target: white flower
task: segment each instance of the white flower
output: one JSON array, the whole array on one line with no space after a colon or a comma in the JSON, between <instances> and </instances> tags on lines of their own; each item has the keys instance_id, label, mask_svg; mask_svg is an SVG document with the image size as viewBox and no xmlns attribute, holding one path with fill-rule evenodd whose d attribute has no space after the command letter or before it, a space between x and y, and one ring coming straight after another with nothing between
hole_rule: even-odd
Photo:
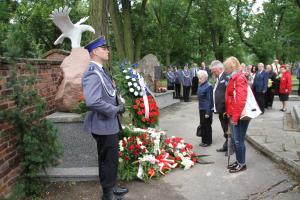
<instances>
[{"instance_id":1,"label":"white flower","mask_svg":"<svg viewBox=\"0 0 300 200\"><path fill-rule=\"evenodd\" d=\"M132 72L135 76L137 74L136 71L137 70L133 70Z\"/></svg>"},{"instance_id":2,"label":"white flower","mask_svg":"<svg viewBox=\"0 0 300 200\"><path fill-rule=\"evenodd\" d=\"M151 164L155 164L156 159L155 158L153 155L146 155L148 154L145 155L141 158L139 158L140 163L141 162L150 162Z\"/></svg>"},{"instance_id":3,"label":"white flower","mask_svg":"<svg viewBox=\"0 0 300 200\"><path fill-rule=\"evenodd\" d=\"M136 87L138 86L137 83L133 83L133 86Z\"/></svg>"},{"instance_id":4,"label":"white flower","mask_svg":"<svg viewBox=\"0 0 300 200\"><path fill-rule=\"evenodd\" d=\"M136 141L138 145L142 145L142 143L139 137L138 139L137 137Z\"/></svg>"},{"instance_id":5,"label":"white flower","mask_svg":"<svg viewBox=\"0 0 300 200\"><path fill-rule=\"evenodd\" d=\"M140 86L138 86L136 87L139 92L141 88L140 87Z\"/></svg>"},{"instance_id":6,"label":"white flower","mask_svg":"<svg viewBox=\"0 0 300 200\"><path fill-rule=\"evenodd\" d=\"M193 167L194 163L194 162L188 158L186 157L180 158L182 159L181 166L182 164L184 166L184 170L190 169L192 165Z\"/></svg>"},{"instance_id":7,"label":"white flower","mask_svg":"<svg viewBox=\"0 0 300 200\"><path fill-rule=\"evenodd\" d=\"M128 82L128 85L129 87L132 86L132 82Z\"/></svg>"},{"instance_id":8,"label":"white flower","mask_svg":"<svg viewBox=\"0 0 300 200\"><path fill-rule=\"evenodd\" d=\"M128 71L127 70L123 70L123 73L127 73Z\"/></svg>"},{"instance_id":9,"label":"white flower","mask_svg":"<svg viewBox=\"0 0 300 200\"><path fill-rule=\"evenodd\" d=\"M137 80L134 78L130 79L135 82Z\"/></svg>"},{"instance_id":10,"label":"white flower","mask_svg":"<svg viewBox=\"0 0 300 200\"><path fill-rule=\"evenodd\" d=\"M127 75L126 77L125 75L125 79L130 79L130 76Z\"/></svg>"},{"instance_id":11,"label":"white flower","mask_svg":"<svg viewBox=\"0 0 300 200\"><path fill-rule=\"evenodd\" d=\"M134 93L135 96L138 96L139 94L136 90Z\"/></svg>"},{"instance_id":12,"label":"white flower","mask_svg":"<svg viewBox=\"0 0 300 200\"><path fill-rule=\"evenodd\" d=\"M121 152L124 151L123 142L123 140L120 140L119 143L119 148Z\"/></svg>"},{"instance_id":13,"label":"white flower","mask_svg":"<svg viewBox=\"0 0 300 200\"><path fill-rule=\"evenodd\" d=\"M134 89L132 88L129 89L130 92L134 92Z\"/></svg>"}]
</instances>

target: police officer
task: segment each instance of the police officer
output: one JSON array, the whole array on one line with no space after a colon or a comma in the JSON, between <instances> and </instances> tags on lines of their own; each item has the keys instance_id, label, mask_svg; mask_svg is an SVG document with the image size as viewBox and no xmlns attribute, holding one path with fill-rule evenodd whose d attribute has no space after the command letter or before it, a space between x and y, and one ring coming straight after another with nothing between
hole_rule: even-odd
<instances>
[{"instance_id":1,"label":"police officer","mask_svg":"<svg viewBox=\"0 0 300 200\"><path fill-rule=\"evenodd\" d=\"M189 102L190 90L192 83L192 74L188 67L188 65L187 63L184 67L184 70L182 71L181 78L181 82L183 86L183 94L184 102Z\"/></svg>"},{"instance_id":2,"label":"police officer","mask_svg":"<svg viewBox=\"0 0 300 200\"><path fill-rule=\"evenodd\" d=\"M168 72L166 72L167 85L167 89L170 90L174 90L175 78L175 72L174 74L173 69L171 66L168 68Z\"/></svg>"},{"instance_id":3,"label":"police officer","mask_svg":"<svg viewBox=\"0 0 300 200\"><path fill-rule=\"evenodd\" d=\"M85 47L90 54L91 60L89 65L83 76L82 81L83 91L87 107L89 111L86 114L84 125L84 130L89 133L91 133L97 144L99 171L99 176L103 192L102 200L118 200L123 198L121 197L129 191L124 188L118 187L116 183L117 179L118 159L118 134L121 130L121 127L118 115L125 112L124 104L119 100L116 94L116 90L110 77L103 65L109 58L109 53L108 46L104 37L102 36L91 42Z\"/></svg>"}]
</instances>

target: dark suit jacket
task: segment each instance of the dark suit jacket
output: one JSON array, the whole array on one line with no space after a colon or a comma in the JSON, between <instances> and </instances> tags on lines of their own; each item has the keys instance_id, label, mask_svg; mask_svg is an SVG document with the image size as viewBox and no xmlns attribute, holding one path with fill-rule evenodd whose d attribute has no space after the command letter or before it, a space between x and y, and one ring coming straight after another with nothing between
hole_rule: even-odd
<instances>
[{"instance_id":1,"label":"dark suit jacket","mask_svg":"<svg viewBox=\"0 0 300 200\"><path fill-rule=\"evenodd\" d=\"M224 71L222 75L219 79L218 84L215 91L215 105L217 113L222 114L225 112L225 97L226 87L227 75Z\"/></svg>"},{"instance_id":2,"label":"dark suit jacket","mask_svg":"<svg viewBox=\"0 0 300 200\"><path fill-rule=\"evenodd\" d=\"M253 86L253 90L256 92L265 92L267 91L269 75L268 74L265 70L262 70L261 73L257 71L254 79Z\"/></svg>"}]
</instances>

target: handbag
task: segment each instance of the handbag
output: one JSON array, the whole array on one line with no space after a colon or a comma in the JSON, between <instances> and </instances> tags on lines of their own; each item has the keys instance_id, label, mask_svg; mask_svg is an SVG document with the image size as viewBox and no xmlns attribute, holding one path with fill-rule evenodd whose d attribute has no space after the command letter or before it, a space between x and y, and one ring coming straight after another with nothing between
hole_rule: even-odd
<instances>
[{"instance_id":1,"label":"handbag","mask_svg":"<svg viewBox=\"0 0 300 200\"><path fill-rule=\"evenodd\" d=\"M259 107L253 94L252 90L248 84L247 89L247 96L245 105L241 113L240 120L249 120L253 119L257 117L262 113ZM234 85L234 99L236 94L235 89L235 82Z\"/></svg>"},{"instance_id":2,"label":"handbag","mask_svg":"<svg viewBox=\"0 0 300 200\"><path fill-rule=\"evenodd\" d=\"M201 137L202 137L201 125L200 125L197 127L196 136Z\"/></svg>"}]
</instances>

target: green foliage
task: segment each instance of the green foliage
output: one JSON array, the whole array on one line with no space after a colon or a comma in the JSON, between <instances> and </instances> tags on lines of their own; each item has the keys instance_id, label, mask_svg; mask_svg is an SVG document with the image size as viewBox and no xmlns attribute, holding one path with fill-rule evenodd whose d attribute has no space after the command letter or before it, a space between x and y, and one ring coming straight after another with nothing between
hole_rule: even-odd
<instances>
[{"instance_id":1,"label":"green foliage","mask_svg":"<svg viewBox=\"0 0 300 200\"><path fill-rule=\"evenodd\" d=\"M258 62L270 63L274 58L278 58L284 62L294 62L300 60L300 46L299 31L300 9L295 0L279 0L265 1L263 5L263 12L254 12L254 1L230 0L182 0L120 1L114 0L118 13L118 22L114 28L112 20L113 16L110 12L109 25L109 40L113 47L111 53L114 60L122 60L127 55L135 56L137 61L141 56L151 53L155 54L164 65L179 64L204 61L208 62L214 59L222 60L229 56L233 55L237 57L243 62L254 64ZM82 17L89 14L89 1L83 0L29 0L15 1L3 0L0 5L0 55L4 55L4 52L10 50L19 57L38 57L53 48L71 49L69 40L56 48L52 42L60 35L60 31L48 17L53 9L66 5L73 7L69 17L74 23ZM90 38L90 34L83 34L82 44L86 44ZM130 34L132 39L124 44L124 34ZM130 3L129 9L124 8L122 2ZM126 18L126 26L123 24ZM146 2L145 7L142 2ZM118 41L117 36L121 36ZM116 45L119 49L117 53ZM130 14L128 18L128 9Z\"/></svg>"},{"instance_id":2,"label":"green foliage","mask_svg":"<svg viewBox=\"0 0 300 200\"><path fill-rule=\"evenodd\" d=\"M36 75L34 70L29 65L28 67L32 73L30 76L17 76L16 66L13 67L10 71L10 78L5 86L10 92L7 97L16 105L14 107L8 110L0 110L0 116L3 121L13 125L14 129L10 134L16 135L18 143L17 144L17 149L21 156L21 165L23 172L20 180L17 185L16 195L37 196L43 191L44 185L38 178L38 174L45 170L48 167L56 164L62 152L62 148L58 140L57 132L52 123L45 119L45 102L38 94L34 87L36 83Z\"/></svg>"},{"instance_id":3,"label":"green foliage","mask_svg":"<svg viewBox=\"0 0 300 200\"><path fill-rule=\"evenodd\" d=\"M71 20L75 23L81 18L87 15L88 11L87 2L79 0L40 0L32 1L27 0L23 1L18 1L15 6L16 10L9 15L9 20L5 22L6 27L3 32L2 50L0 47L0 55L4 55L4 52L11 51L18 57L39 57L46 52L54 48L70 49L70 41L65 42L59 46L54 46L53 43L61 33L60 31L49 18L49 14L56 8L67 5L73 8L70 14ZM83 34L82 44L86 44L89 39L87 34ZM0 7L1 11L6 9L1 7Z\"/></svg>"}]
</instances>

